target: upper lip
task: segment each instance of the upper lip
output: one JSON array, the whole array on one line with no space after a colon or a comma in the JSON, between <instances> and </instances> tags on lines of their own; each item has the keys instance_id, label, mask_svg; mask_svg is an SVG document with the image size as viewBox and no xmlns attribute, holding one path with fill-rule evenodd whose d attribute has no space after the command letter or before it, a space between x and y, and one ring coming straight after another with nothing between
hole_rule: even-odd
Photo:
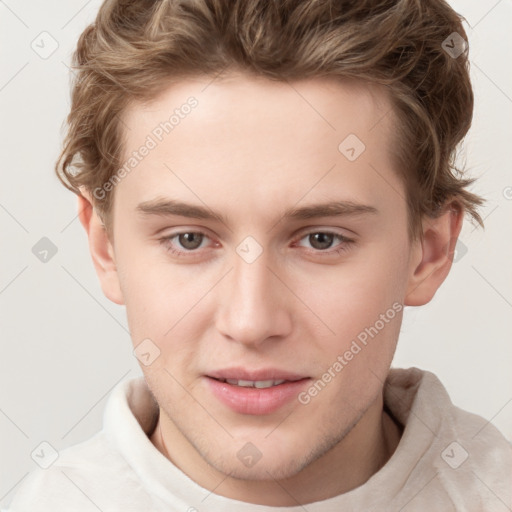
<instances>
[{"instance_id":1,"label":"upper lip","mask_svg":"<svg viewBox=\"0 0 512 512\"><path fill-rule=\"evenodd\" d=\"M307 378L306 376L274 368L254 369L248 369L240 367L233 367L209 372L207 376L217 379L224 380L231 379L238 380L257 381L278 380L295 381Z\"/></svg>"}]
</instances>

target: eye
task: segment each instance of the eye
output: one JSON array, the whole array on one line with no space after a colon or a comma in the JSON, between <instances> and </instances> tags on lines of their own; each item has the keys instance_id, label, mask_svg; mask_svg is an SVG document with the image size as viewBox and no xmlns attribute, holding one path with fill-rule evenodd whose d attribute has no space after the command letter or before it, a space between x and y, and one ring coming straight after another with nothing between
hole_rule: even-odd
<instances>
[{"instance_id":1,"label":"eye","mask_svg":"<svg viewBox=\"0 0 512 512\"><path fill-rule=\"evenodd\" d=\"M185 233L181 233L174 236L182 247L188 250L192 250L196 249L200 247L205 237L202 233L189 232Z\"/></svg>"},{"instance_id":2,"label":"eye","mask_svg":"<svg viewBox=\"0 0 512 512\"><path fill-rule=\"evenodd\" d=\"M173 254L178 255L185 255L188 253L192 253L207 246L210 239L204 233L191 231L182 232L173 234L160 239L160 242L165 245L166 249Z\"/></svg>"},{"instance_id":3,"label":"eye","mask_svg":"<svg viewBox=\"0 0 512 512\"><path fill-rule=\"evenodd\" d=\"M313 249L319 252L332 252L327 250L336 247L336 253L347 248L345 247L354 241L338 233L326 231L320 231L316 232L312 232L307 234L300 239L298 245L304 247Z\"/></svg>"},{"instance_id":4,"label":"eye","mask_svg":"<svg viewBox=\"0 0 512 512\"><path fill-rule=\"evenodd\" d=\"M314 249L322 250L330 248L335 240L335 236L331 233L326 233L320 232L318 233L312 233L307 236L307 240Z\"/></svg>"}]
</instances>

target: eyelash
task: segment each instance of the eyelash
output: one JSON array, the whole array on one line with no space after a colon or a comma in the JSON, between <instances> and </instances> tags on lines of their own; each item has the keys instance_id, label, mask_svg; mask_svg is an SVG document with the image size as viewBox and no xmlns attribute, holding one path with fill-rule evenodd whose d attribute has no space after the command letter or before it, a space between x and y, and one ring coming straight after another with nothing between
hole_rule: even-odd
<instances>
[{"instance_id":1,"label":"eyelash","mask_svg":"<svg viewBox=\"0 0 512 512\"><path fill-rule=\"evenodd\" d=\"M314 234L320 234L333 235L340 243L335 248L331 248L324 250L305 248L308 253L316 256L320 255L325 257L339 255L347 251L354 242L354 240L333 231L323 230L319 230L317 231L311 231L303 234L292 243L294 244ZM188 230L175 233L171 235L164 237L159 240L165 247L168 252L177 257L192 257L199 254L199 249L187 250L178 250L172 247L171 242L174 239L184 234L197 234L209 238L207 234L199 231Z\"/></svg>"}]
</instances>

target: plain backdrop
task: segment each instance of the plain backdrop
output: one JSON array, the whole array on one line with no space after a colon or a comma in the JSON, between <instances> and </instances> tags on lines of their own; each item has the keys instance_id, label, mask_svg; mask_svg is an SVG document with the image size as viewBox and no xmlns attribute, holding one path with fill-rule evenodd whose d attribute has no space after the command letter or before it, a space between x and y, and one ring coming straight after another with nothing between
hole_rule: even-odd
<instances>
[{"instance_id":1,"label":"plain backdrop","mask_svg":"<svg viewBox=\"0 0 512 512\"><path fill-rule=\"evenodd\" d=\"M0 384L0 506L7 506L17 486L36 465L30 454L45 440L58 451L89 438L101 428L102 414L108 393L119 382L142 374L132 351L123 307L112 304L103 296L90 259L86 236L77 218L76 197L61 186L52 169L61 147L64 120L70 107L68 63L80 32L94 19L100 0L28 1L1 0L0 5L0 44L1 168L0 209L1 239L0 292L1 327ZM432 371L442 380L455 404L493 422L510 440L512 436L512 235L512 173L512 75L510 71L512 11L512 0L453 0L451 5L466 18L476 105L473 125L460 154L471 175L479 178L473 189L488 200L482 211L487 228L482 230L467 222L462 233L451 275L430 304L418 309L407 308L394 367L415 366ZM36 256L39 243L49 250L46 263ZM51 56L43 55L54 47L59 45Z\"/></svg>"}]
</instances>

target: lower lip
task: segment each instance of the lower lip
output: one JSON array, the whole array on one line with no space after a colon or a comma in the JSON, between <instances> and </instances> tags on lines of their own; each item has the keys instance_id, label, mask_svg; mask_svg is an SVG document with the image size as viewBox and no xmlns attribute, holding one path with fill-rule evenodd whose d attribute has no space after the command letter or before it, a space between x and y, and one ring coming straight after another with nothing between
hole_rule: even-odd
<instances>
[{"instance_id":1,"label":"lower lip","mask_svg":"<svg viewBox=\"0 0 512 512\"><path fill-rule=\"evenodd\" d=\"M234 411L241 414L261 415L270 414L274 412L298 396L310 379L307 378L291 382L291 381L275 386L268 388L261 389L249 387L242 387L219 381L210 377L206 377L209 386L214 395L224 404Z\"/></svg>"}]
</instances>

